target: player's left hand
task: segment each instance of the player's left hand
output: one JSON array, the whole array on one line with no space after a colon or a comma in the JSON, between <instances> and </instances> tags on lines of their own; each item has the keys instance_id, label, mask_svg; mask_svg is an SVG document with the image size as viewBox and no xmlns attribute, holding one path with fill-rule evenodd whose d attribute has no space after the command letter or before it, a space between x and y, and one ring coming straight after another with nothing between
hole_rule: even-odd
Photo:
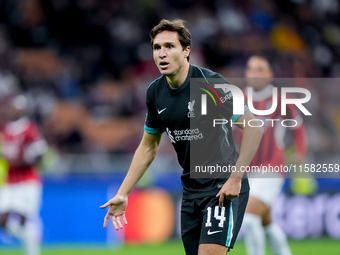
<instances>
[{"instance_id":1,"label":"player's left hand","mask_svg":"<svg viewBox=\"0 0 340 255\"><path fill-rule=\"evenodd\" d=\"M216 197L219 197L219 206L222 207L224 199L230 199L238 197L239 194L241 190L241 180L243 179L237 178L229 178L222 187Z\"/></svg>"},{"instance_id":2,"label":"player's left hand","mask_svg":"<svg viewBox=\"0 0 340 255\"><path fill-rule=\"evenodd\" d=\"M128 201L127 197L117 195L111 199L106 203L99 208L103 209L109 206L109 209L104 219L104 222L103 227L106 228L109 219L111 216L111 221L115 229L118 230L123 228L120 217L125 225L127 224L126 216L125 218L125 213L127 206Z\"/></svg>"}]
</instances>

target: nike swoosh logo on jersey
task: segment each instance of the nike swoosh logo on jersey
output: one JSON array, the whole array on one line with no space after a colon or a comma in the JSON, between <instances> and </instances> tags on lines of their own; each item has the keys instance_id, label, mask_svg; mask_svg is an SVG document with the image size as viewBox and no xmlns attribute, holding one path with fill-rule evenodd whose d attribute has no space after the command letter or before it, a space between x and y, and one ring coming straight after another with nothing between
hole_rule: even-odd
<instances>
[{"instance_id":1,"label":"nike swoosh logo on jersey","mask_svg":"<svg viewBox=\"0 0 340 255\"><path fill-rule=\"evenodd\" d=\"M158 112L158 114L160 114L168 108L165 108L161 110L157 110Z\"/></svg>"},{"instance_id":2,"label":"nike swoosh logo on jersey","mask_svg":"<svg viewBox=\"0 0 340 255\"><path fill-rule=\"evenodd\" d=\"M216 231L212 231L211 233L210 228L207 233L208 235L212 235L217 233L222 232L222 230Z\"/></svg>"}]
</instances>

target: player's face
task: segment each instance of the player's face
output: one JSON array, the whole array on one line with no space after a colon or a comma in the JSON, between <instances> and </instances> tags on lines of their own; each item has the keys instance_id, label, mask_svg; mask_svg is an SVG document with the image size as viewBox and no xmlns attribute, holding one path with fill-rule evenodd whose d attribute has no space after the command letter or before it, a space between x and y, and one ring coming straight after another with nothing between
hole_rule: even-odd
<instances>
[{"instance_id":1,"label":"player's face","mask_svg":"<svg viewBox=\"0 0 340 255\"><path fill-rule=\"evenodd\" d=\"M180 73L183 66L188 63L187 57L190 52L190 46L183 50L183 48L178 38L178 33L173 31L164 31L156 35L153 42L153 55L155 63L162 75L170 77L175 77Z\"/></svg>"},{"instance_id":2,"label":"player's face","mask_svg":"<svg viewBox=\"0 0 340 255\"><path fill-rule=\"evenodd\" d=\"M270 82L273 76L273 74L270 66L268 62L264 58L258 57L253 57L248 60L247 66L245 72L245 76L247 80L248 85L254 88L254 90L261 90L265 88Z\"/></svg>"}]
</instances>

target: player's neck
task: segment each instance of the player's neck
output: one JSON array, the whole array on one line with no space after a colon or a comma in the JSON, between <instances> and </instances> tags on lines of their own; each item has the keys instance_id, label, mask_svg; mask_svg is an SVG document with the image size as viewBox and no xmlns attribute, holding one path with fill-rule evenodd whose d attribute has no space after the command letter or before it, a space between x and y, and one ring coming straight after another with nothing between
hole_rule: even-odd
<instances>
[{"instance_id":1,"label":"player's neck","mask_svg":"<svg viewBox=\"0 0 340 255\"><path fill-rule=\"evenodd\" d=\"M177 71L170 75L166 76L167 81L171 88L175 89L181 86L185 81L189 72L190 64L187 60L181 67L181 68L177 70Z\"/></svg>"},{"instance_id":2,"label":"player's neck","mask_svg":"<svg viewBox=\"0 0 340 255\"><path fill-rule=\"evenodd\" d=\"M254 91L260 93L264 91L266 91L270 89L271 89L272 85L268 83L269 84L266 84L256 89L254 89Z\"/></svg>"}]
</instances>

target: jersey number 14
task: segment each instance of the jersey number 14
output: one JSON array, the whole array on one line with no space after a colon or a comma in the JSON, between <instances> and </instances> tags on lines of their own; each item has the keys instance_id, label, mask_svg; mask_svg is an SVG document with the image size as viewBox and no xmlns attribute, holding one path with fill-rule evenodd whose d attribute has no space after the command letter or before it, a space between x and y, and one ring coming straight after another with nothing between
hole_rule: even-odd
<instances>
[{"instance_id":1,"label":"jersey number 14","mask_svg":"<svg viewBox=\"0 0 340 255\"><path fill-rule=\"evenodd\" d=\"M219 227L223 228L224 224L225 220L226 222L225 211L225 207L221 207L221 212L219 213L220 206L215 206L214 214L214 218L219 221L218 227ZM208 207L207 210L207 222L205 223L205 227L210 227L212 226L211 219L212 208L210 207Z\"/></svg>"}]
</instances>

